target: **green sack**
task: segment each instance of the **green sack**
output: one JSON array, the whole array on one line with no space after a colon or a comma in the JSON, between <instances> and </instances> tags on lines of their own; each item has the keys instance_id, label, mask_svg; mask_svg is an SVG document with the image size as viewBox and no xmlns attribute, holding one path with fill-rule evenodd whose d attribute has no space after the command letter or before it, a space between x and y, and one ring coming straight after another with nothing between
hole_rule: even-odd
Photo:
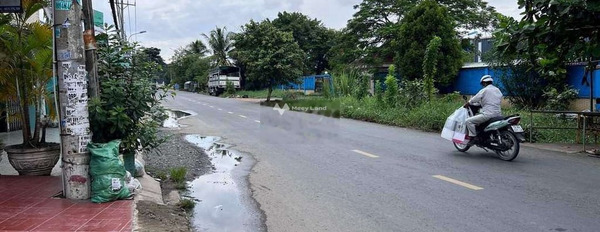
<instances>
[{"instance_id":1,"label":"green sack","mask_svg":"<svg viewBox=\"0 0 600 232\"><path fill-rule=\"evenodd\" d=\"M115 140L105 144L97 143L88 143L88 149L91 153L90 168L90 173L92 181L91 185L92 189L92 194L91 201L95 203L102 203L116 200L129 198L131 195L125 183L126 171L123 164L119 158L119 146L121 142L120 140Z\"/></svg>"}]
</instances>

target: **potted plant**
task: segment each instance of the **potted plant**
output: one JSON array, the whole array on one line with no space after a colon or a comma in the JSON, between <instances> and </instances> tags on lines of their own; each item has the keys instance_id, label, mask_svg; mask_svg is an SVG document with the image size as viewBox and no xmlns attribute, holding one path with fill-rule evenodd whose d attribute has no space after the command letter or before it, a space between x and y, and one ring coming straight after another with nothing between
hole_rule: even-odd
<instances>
[{"instance_id":1,"label":"potted plant","mask_svg":"<svg viewBox=\"0 0 600 232\"><path fill-rule=\"evenodd\" d=\"M50 25L37 22L28 22L29 18L44 7L46 3L42 0L22 0L23 13L12 13L10 22L0 26L0 67L0 101L18 103L20 108L19 116L22 123L22 144L14 145L5 147L10 164L22 175L50 175L52 169L58 161L60 154L60 144L46 142L46 128L49 117L44 116L46 112L54 110L53 101L47 86L52 79L52 62L53 58L52 45L52 31ZM51 112L47 115L53 115Z\"/></svg>"}]
</instances>

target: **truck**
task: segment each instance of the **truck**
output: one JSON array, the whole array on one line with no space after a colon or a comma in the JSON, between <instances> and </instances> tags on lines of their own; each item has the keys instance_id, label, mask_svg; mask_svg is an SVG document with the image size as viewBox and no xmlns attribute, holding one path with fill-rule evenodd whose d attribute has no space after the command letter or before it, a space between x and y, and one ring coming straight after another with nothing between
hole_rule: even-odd
<instances>
[{"instance_id":1,"label":"truck","mask_svg":"<svg viewBox=\"0 0 600 232\"><path fill-rule=\"evenodd\" d=\"M208 82L208 90L210 95L217 96L225 91L227 84L227 82L231 82L235 89L238 90L241 88L240 81L241 77L240 68L232 66L221 66L216 68L209 71Z\"/></svg>"}]
</instances>

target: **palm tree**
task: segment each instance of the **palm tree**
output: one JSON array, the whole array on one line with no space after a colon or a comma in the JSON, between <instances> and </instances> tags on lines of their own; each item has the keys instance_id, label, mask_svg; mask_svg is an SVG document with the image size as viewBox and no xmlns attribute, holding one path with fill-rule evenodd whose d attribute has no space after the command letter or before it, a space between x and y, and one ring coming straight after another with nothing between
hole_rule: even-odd
<instances>
[{"instance_id":1,"label":"palm tree","mask_svg":"<svg viewBox=\"0 0 600 232\"><path fill-rule=\"evenodd\" d=\"M201 56L205 56L203 55L208 52L208 50L206 46L202 41L198 40L195 41L189 44L186 50L188 52L192 54L196 54Z\"/></svg>"},{"instance_id":2,"label":"palm tree","mask_svg":"<svg viewBox=\"0 0 600 232\"><path fill-rule=\"evenodd\" d=\"M210 52L212 53L213 63L216 66L230 66L232 65L229 59L229 54L233 48L233 43L232 39L233 33L231 32L227 32L227 29L225 27L221 28L217 27L209 33L211 35L202 34L207 41L210 48Z\"/></svg>"},{"instance_id":3,"label":"palm tree","mask_svg":"<svg viewBox=\"0 0 600 232\"><path fill-rule=\"evenodd\" d=\"M11 14L11 22L0 26L0 72L0 101L13 101L18 103L20 107L20 117L23 124L23 146L34 147L45 143L45 124L41 116L42 106L42 101L51 102L51 97L46 87L52 78L52 31L51 26L37 22L31 23L26 22L33 14L45 6L45 0L23 0L24 12ZM34 130L32 135L29 116L30 106L35 106Z\"/></svg>"}]
</instances>

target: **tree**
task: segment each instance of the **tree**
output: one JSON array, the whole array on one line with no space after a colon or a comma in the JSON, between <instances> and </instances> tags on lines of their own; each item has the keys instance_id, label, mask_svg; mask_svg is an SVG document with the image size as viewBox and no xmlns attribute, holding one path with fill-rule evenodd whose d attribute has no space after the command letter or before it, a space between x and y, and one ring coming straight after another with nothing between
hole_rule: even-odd
<instances>
[{"instance_id":1,"label":"tree","mask_svg":"<svg viewBox=\"0 0 600 232\"><path fill-rule=\"evenodd\" d=\"M433 98L435 91L434 78L437 72L437 61L439 57L439 51L441 44L441 37L434 36L430 41L427 47L425 52L425 56L422 67L423 67L425 90L427 93L427 97L430 102Z\"/></svg>"},{"instance_id":2,"label":"tree","mask_svg":"<svg viewBox=\"0 0 600 232\"><path fill-rule=\"evenodd\" d=\"M367 59L366 54L360 46L360 41L356 34L354 34L347 28L345 28L340 31L334 31L334 35L333 42L334 44L328 53L328 60L331 68L337 71L341 70L345 70L350 65L355 64L360 61L365 62ZM352 65L356 67L360 65ZM366 62L369 63L374 63L372 62Z\"/></svg>"},{"instance_id":3,"label":"tree","mask_svg":"<svg viewBox=\"0 0 600 232\"><path fill-rule=\"evenodd\" d=\"M204 56L208 51L207 47L206 46L203 42L199 40L196 40L188 45L187 46L186 51L191 54L195 54L200 56Z\"/></svg>"},{"instance_id":4,"label":"tree","mask_svg":"<svg viewBox=\"0 0 600 232\"><path fill-rule=\"evenodd\" d=\"M139 63L152 62L158 65L157 69L152 73L153 81L157 81L164 78L166 74L167 66L164 60L160 54L161 50L159 48L152 47L148 48L139 48L140 52L135 54L134 58L135 64Z\"/></svg>"},{"instance_id":5,"label":"tree","mask_svg":"<svg viewBox=\"0 0 600 232\"><path fill-rule=\"evenodd\" d=\"M198 83L199 90L202 91L206 89L208 73L211 67L212 58L204 56L205 52L205 48L203 44L199 39L185 46L176 50L171 63L167 66L168 72L169 82L176 83L182 86L188 81L197 81Z\"/></svg>"},{"instance_id":6,"label":"tree","mask_svg":"<svg viewBox=\"0 0 600 232\"><path fill-rule=\"evenodd\" d=\"M46 85L52 80L52 29L50 25L34 22L28 22L34 13L46 7L46 2L41 0L27 0L23 2L23 13L13 13L6 17L10 18L10 22L0 26L0 102L13 101L19 105L19 116L23 125L22 136L22 148L35 148L45 144L45 131L48 122L42 116L42 111L47 110L41 106L45 102L50 109L56 109ZM35 115L32 128L30 119L31 105ZM56 114L49 114L50 118Z\"/></svg>"},{"instance_id":7,"label":"tree","mask_svg":"<svg viewBox=\"0 0 600 232\"><path fill-rule=\"evenodd\" d=\"M352 41L352 43L345 43L346 49L351 53L344 58L357 58L368 64L376 64L388 57L393 57L394 49L391 42L395 37L400 29L401 23L406 14L423 2L423 0L363 0L360 4L353 7L358 10L348 24L344 32L344 41ZM487 4L484 0L437 0L438 3L448 8L450 19L457 27L467 29L476 29L487 30L495 21L495 9Z\"/></svg>"},{"instance_id":8,"label":"tree","mask_svg":"<svg viewBox=\"0 0 600 232\"><path fill-rule=\"evenodd\" d=\"M190 61L191 65L185 70L185 74L186 80L184 81L196 81L198 84L198 91L203 91L207 90L208 84L208 75L211 68L211 57L194 58L192 57Z\"/></svg>"},{"instance_id":9,"label":"tree","mask_svg":"<svg viewBox=\"0 0 600 232\"><path fill-rule=\"evenodd\" d=\"M231 64L229 58L229 54L233 48L233 43L232 39L233 33L227 31L225 27L221 28L217 27L211 31L209 35L203 34L201 35L207 40L208 46L212 55L214 66L230 66Z\"/></svg>"},{"instance_id":10,"label":"tree","mask_svg":"<svg viewBox=\"0 0 600 232\"><path fill-rule=\"evenodd\" d=\"M510 35L506 33L506 29L518 27L518 22L510 17L500 16L499 30L494 33L494 46L485 59L494 70L496 74L495 78L499 79L502 84L501 88L503 93L508 96L509 101L518 108L523 108L536 109L542 107L546 100L544 95L544 91L548 84L546 80L536 70L531 62L526 52L507 52L503 47L498 45L506 41Z\"/></svg>"},{"instance_id":11,"label":"tree","mask_svg":"<svg viewBox=\"0 0 600 232\"><path fill-rule=\"evenodd\" d=\"M305 74L320 74L324 71L329 68L329 62L326 55L333 45L333 40L335 36L335 31L327 28L318 19L312 19L305 15L297 12L292 13L284 12L280 12L277 18L272 22L275 27L282 31L291 32L295 40L303 51L307 54L306 60L307 68Z\"/></svg>"},{"instance_id":12,"label":"tree","mask_svg":"<svg viewBox=\"0 0 600 232\"><path fill-rule=\"evenodd\" d=\"M549 85L562 91L566 77L566 66L569 61L588 61L588 66L596 66L591 61L600 57L600 27L597 23L600 19L600 2L588 0L559 1L553 0L521 0L518 5L524 9L524 17L519 21L505 18L498 31L494 33L498 54L506 60L516 60L521 54L525 54L525 58L532 69L548 81Z\"/></svg>"},{"instance_id":13,"label":"tree","mask_svg":"<svg viewBox=\"0 0 600 232\"><path fill-rule=\"evenodd\" d=\"M238 34L234 37L236 50L236 57L246 65L247 78L267 83L268 87L268 92L267 101L270 101L271 94L274 86L291 82L295 82L302 74L302 70L305 60L305 54L299 46L294 40L292 33L280 31L268 19L258 23L252 20L242 27L242 32Z\"/></svg>"},{"instance_id":14,"label":"tree","mask_svg":"<svg viewBox=\"0 0 600 232\"><path fill-rule=\"evenodd\" d=\"M463 52L460 47L453 21L445 7L431 0L424 1L411 10L402 21L402 25L396 39L392 42L397 46L396 62L402 77L410 80L421 79L423 76L423 64L426 47L433 37L437 36L441 39L440 54L435 65L439 73L436 77L436 81L442 85L447 85L453 81L458 71L463 64Z\"/></svg>"}]
</instances>

